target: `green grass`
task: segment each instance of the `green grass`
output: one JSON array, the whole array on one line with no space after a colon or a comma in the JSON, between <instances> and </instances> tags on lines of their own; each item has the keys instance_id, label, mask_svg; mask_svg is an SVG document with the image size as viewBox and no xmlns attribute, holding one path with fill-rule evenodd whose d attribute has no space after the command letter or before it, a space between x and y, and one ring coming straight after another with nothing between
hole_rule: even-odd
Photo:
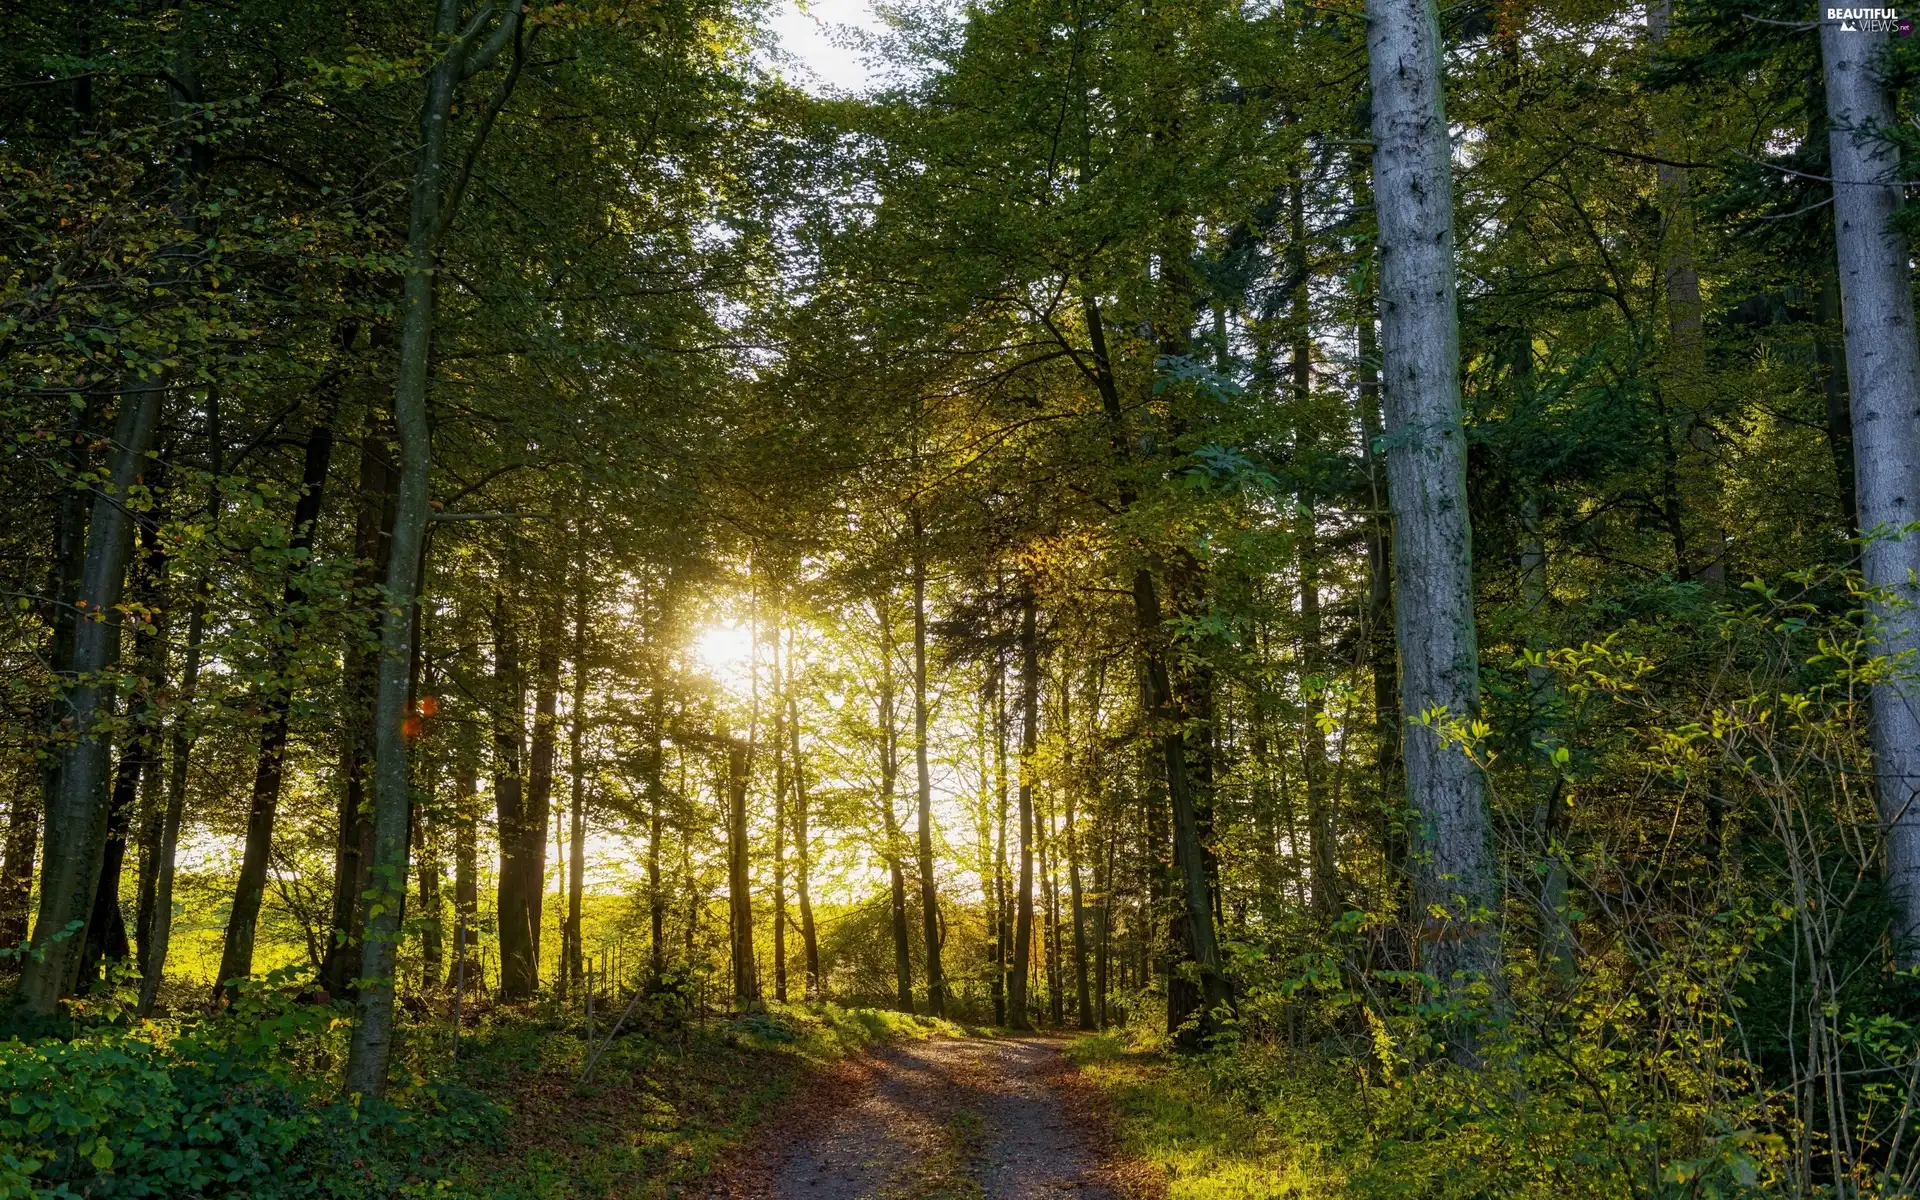
<instances>
[{"instance_id":1,"label":"green grass","mask_svg":"<svg viewBox=\"0 0 1920 1200\"><path fill-rule=\"evenodd\" d=\"M1168 1200L1265 1200L1272 1197L1335 1198L1348 1196L1343 1172L1325 1148L1324 1132L1311 1128L1325 1110L1299 1114L1309 1120L1306 1128L1297 1127L1280 1112L1253 1109L1238 1098L1217 1093L1199 1065L1175 1060L1157 1051L1130 1048L1119 1036L1077 1038L1066 1050L1084 1077L1107 1096L1114 1110L1122 1150L1130 1157L1157 1169L1166 1178Z\"/></svg>"},{"instance_id":2,"label":"green grass","mask_svg":"<svg viewBox=\"0 0 1920 1200\"><path fill-rule=\"evenodd\" d=\"M691 1028L621 1036L604 1054L589 1085L576 1084L587 1052L577 1020L548 1009L506 1013L463 1042L458 1081L504 1106L511 1115L496 1145L465 1162L445 1194L475 1200L551 1200L583 1196L666 1197L698 1181L788 1096L805 1070L889 1041L965 1033L959 1026L889 1011L776 1005L763 1014Z\"/></svg>"}]
</instances>

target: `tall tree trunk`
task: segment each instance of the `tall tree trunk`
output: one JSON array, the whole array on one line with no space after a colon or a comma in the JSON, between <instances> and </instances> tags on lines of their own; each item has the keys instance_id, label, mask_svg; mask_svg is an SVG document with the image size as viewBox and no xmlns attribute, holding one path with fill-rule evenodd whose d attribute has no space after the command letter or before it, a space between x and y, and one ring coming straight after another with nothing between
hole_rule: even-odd
<instances>
[{"instance_id":1,"label":"tall tree trunk","mask_svg":"<svg viewBox=\"0 0 1920 1200\"><path fill-rule=\"evenodd\" d=\"M996 651L991 669L995 712L995 840L993 870L994 891L992 920L994 928L992 994L995 1026L1008 1025L1008 956L1011 937L1007 859L1007 826L1009 813L1008 758L1008 725L1004 661Z\"/></svg>"},{"instance_id":2,"label":"tall tree trunk","mask_svg":"<svg viewBox=\"0 0 1920 1200\"><path fill-rule=\"evenodd\" d=\"M729 902L731 920L733 989L735 1010L743 1013L757 1010L761 1002L755 954L747 816L750 757L748 743L738 738L729 741L727 767Z\"/></svg>"},{"instance_id":3,"label":"tall tree trunk","mask_svg":"<svg viewBox=\"0 0 1920 1200\"><path fill-rule=\"evenodd\" d=\"M249 806L249 814L240 870L230 908L221 961L214 984L216 1005L225 1001L229 982L251 976L258 919L271 857L273 833L284 778L293 682L285 677L293 649L291 640L301 635L297 624L277 637L268 655L267 682L255 695L255 703L264 710ZM301 492L297 500L289 537L289 562L281 606L283 614L296 611L303 596L311 547L334 447L333 412L338 394L326 397L310 431L305 448Z\"/></svg>"},{"instance_id":4,"label":"tall tree trunk","mask_svg":"<svg viewBox=\"0 0 1920 1200\"><path fill-rule=\"evenodd\" d=\"M1034 839L1033 774L1037 768L1036 759L1039 710L1039 674L1036 597L1029 586L1022 591L1020 638L1022 695L1021 702L1022 742L1017 789L1020 831L1020 864L1016 891L1012 963L1008 972L1008 1027L1021 1030L1032 1029L1028 993L1032 952Z\"/></svg>"},{"instance_id":5,"label":"tall tree trunk","mask_svg":"<svg viewBox=\"0 0 1920 1200\"><path fill-rule=\"evenodd\" d=\"M1094 1028L1094 1015L1091 1001L1088 969L1087 938L1079 849L1076 825L1077 817L1075 799L1078 788L1078 778L1072 774L1070 759L1068 781L1065 796L1065 837L1069 876L1074 967L1078 1026L1084 1030ZM1064 734L1068 738L1070 748L1071 726L1063 720ZM1097 712L1093 724L1097 730Z\"/></svg>"},{"instance_id":6,"label":"tall tree trunk","mask_svg":"<svg viewBox=\"0 0 1920 1200\"><path fill-rule=\"evenodd\" d=\"M889 597L883 593L875 599L880 625L880 673L878 702L881 739L881 793L879 798L883 821L884 853L889 871L892 934L895 963L896 1003L901 1012L914 1012L905 882L901 860L904 841L893 804L898 770L898 741L895 727L893 661L894 650Z\"/></svg>"},{"instance_id":7,"label":"tall tree trunk","mask_svg":"<svg viewBox=\"0 0 1920 1200\"><path fill-rule=\"evenodd\" d=\"M1311 860L1310 873L1314 908L1324 921L1336 918L1341 911L1334 816L1329 795L1326 734L1322 728L1325 661L1323 644L1316 509L1318 496L1309 488L1298 497L1301 513L1295 549L1299 583L1303 774L1307 800ZM1312 312L1303 183L1298 178L1288 184L1289 240L1287 254L1292 292L1289 303L1291 396L1299 414L1296 458L1313 471L1319 451L1315 417L1312 411Z\"/></svg>"},{"instance_id":8,"label":"tall tree trunk","mask_svg":"<svg viewBox=\"0 0 1920 1200\"><path fill-rule=\"evenodd\" d=\"M1144 712L1165 729L1159 736L1163 774L1170 810L1175 869L1180 879L1180 899L1191 933L1192 959L1198 972L1202 1004L1200 1019L1191 1025L1190 1041L1203 1040L1214 1031L1213 1012L1231 1003L1231 992L1222 968L1213 921L1213 902L1200 819L1189 783L1184 724L1175 704L1167 662L1166 631L1153 573L1144 564L1134 569L1131 588L1136 625L1140 635ZM1132 508L1138 496L1131 479L1133 450L1109 354L1099 306L1090 295L1084 299L1084 311L1092 352L1092 375L1102 399L1121 508Z\"/></svg>"},{"instance_id":9,"label":"tall tree trunk","mask_svg":"<svg viewBox=\"0 0 1920 1200\"><path fill-rule=\"evenodd\" d=\"M558 728L557 711L561 655L562 624L558 607L549 605L540 623L531 758L522 829L524 839L519 861L523 871L530 938L529 949L533 972L530 991L538 989L546 882L546 853L552 813Z\"/></svg>"},{"instance_id":10,"label":"tall tree trunk","mask_svg":"<svg viewBox=\"0 0 1920 1200\"><path fill-rule=\"evenodd\" d=\"M941 959L938 894L934 871L928 731L926 605L926 574L923 517L917 504L911 510L912 558L911 562L914 609L914 712L917 782L917 852L929 1014L937 1018L946 1016L945 982Z\"/></svg>"},{"instance_id":11,"label":"tall tree trunk","mask_svg":"<svg viewBox=\"0 0 1920 1200\"><path fill-rule=\"evenodd\" d=\"M808 800L804 761L801 751L798 709L794 690L790 685L787 696L787 727L793 775L793 830L796 879L796 897L800 914L806 977L806 999L812 1003L823 999L818 937L810 893L811 855Z\"/></svg>"},{"instance_id":12,"label":"tall tree trunk","mask_svg":"<svg viewBox=\"0 0 1920 1200\"><path fill-rule=\"evenodd\" d=\"M496 891L496 918L499 943L502 1001L515 1003L530 998L537 986L537 971L534 957L531 907L535 900L527 891L529 873L524 862L528 842L525 755L525 684L520 662L520 641L504 590L495 594L493 617L494 667L494 793L499 861ZM505 586L517 592L512 581Z\"/></svg>"},{"instance_id":13,"label":"tall tree trunk","mask_svg":"<svg viewBox=\"0 0 1920 1200\"><path fill-rule=\"evenodd\" d=\"M447 977L449 986L484 986L484 979L475 950L478 907L477 818L478 753L469 731L462 730L462 743L456 753L454 768L454 941Z\"/></svg>"},{"instance_id":14,"label":"tall tree trunk","mask_svg":"<svg viewBox=\"0 0 1920 1200\"><path fill-rule=\"evenodd\" d=\"M1459 351L1452 221L1451 149L1443 102L1439 27L1432 0L1368 0L1368 41L1373 100L1375 195L1381 258L1381 330L1387 457L1395 524L1396 620L1402 672L1402 713L1418 719L1437 710L1453 721L1471 719L1478 711L1478 655L1473 603L1472 549L1466 495L1466 449L1459 386ZM1414 911L1428 923L1421 937L1423 969L1454 994L1475 981L1499 986L1498 881L1490 849L1484 782L1479 768L1433 726L1415 729L1404 745L1409 787L1422 830L1415 862ZM1476 1059L1473 1030L1464 1026L1453 1048L1463 1059Z\"/></svg>"},{"instance_id":15,"label":"tall tree trunk","mask_svg":"<svg viewBox=\"0 0 1920 1200\"><path fill-rule=\"evenodd\" d=\"M28 958L23 962L16 1003L22 1012L37 1019L54 1017L60 1000L72 992L83 954L84 932L90 916L104 857L109 802L107 772L114 694L105 672L118 658L123 633L118 611L130 558L134 515L126 501L147 465L165 389L165 380L157 375L123 392L113 437L108 481L93 496L81 581L74 603L85 613L100 615L76 623L70 660L57 664L62 685L55 712L59 720L58 781L47 806L41 889Z\"/></svg>"},{"instance_id":16,"label":"tall tree trunk","mask_svg":"<svg viewBox=\"0 0 1920 1200\"><path fill-rule=\"evenodd\" d=\"M152 1015L170 949L178 840L183 818L193 740L188 732L191 710L196 696L207 603L207 579L203 576L197 583L188 617L180 683L169 738L167 787L153 870L155 882L138 1011L141 1016ZM219 471L217 460L213 472L217 479Z\"/></svg>"},{"instance_id":17,"label":"tall tree trunk","mask_svg":"<svg viewBox=\"0 0 1920 1200\"><path fill-rule=\"evenodd\" d=\"M391 1047L394 999L393 961L403 909L410 814L405 722L413 606L417 604L429 509L431 429L427 400L440 246L466 183L463 174L449 177L447 136L462 82L508 45L513 47L512 65L472 137L467 156L471 163L517 78L521 61L523 0L492 6L495 24L484 45L478 40L489 31L479 22L461 29L462 0L438 0L434 41L444 49L428 71L411 192L399 370L394 402L401 463L392 553L387 574L387 606L381 626L375 743L373 851L369 885L379 900L369 905L363 933L363 973L371 985L361 991L346 1075L347 1090L366 1095L382 1094Z\"/></svg>"},{"instance_id":18,"label":"tall tree trunk","mask_svg":"<svg viewBox=\"0 0 1920 1200\"><path fill-rule=\"evenodd\" d=\"M1374 778L1378 803L1390 909L1403 921L1408 920L1408 838L1407 803L1401 769L1401 730L1394 606L1390 494L1380 439L1382 431L1374 274L1369 263L1356 299L1357 391L1370 510L1366 525L1368 588L1366 603L1367 656L1372 682L1374 730ZM1364 170L1356 170L1355 207L1371 207L1372 195Z\"/></svg>"},{"instance_id":19,"label":"tall tree trunk","mask_svg":"<svg viewBox=\"0 0 1920 1200\"><path fill-rule=\"evenodd\" d=\"M1888 34L1843 29L1839 20L1827 19L1819 27L1827 97L1835 233L1853 437L1857 505L1867 583L1875 589L1876 651L1892 662L1920 651L1920 537L1909 530L1920 517L1920 427L1911 415L1920 392L1920 343L1916 342L1908 241L1892 221L1903 202L1901 154L1885 133L1901 119L1893 105L1893 89L1875 63L1890 50ZM1892 936L1901 966L1920 961L1920 796L1920 686L1901 671L1873 688L1870 722L1877 796L1885 843L1889 889L1895 908Z\"/></svg>"},{"instance_id":20,"label":"tall tree trunk","mask_svg":"<svg viewBox=\"0 0 1920 1200\"><path fill-rule=\"evenodd\" d=\"M376 661L366 642L377 606L368 602L354 616L354 628L343 660L344 709L341 763L343 782L337 819L330 936L321 974L323 985L335 999L352 995L361 972L361 926L372 830L365 798L373 745ZM392 546L396 477L383 432L377 426L363 435L358 475L354 543L354 593L367 596L386 574Z\"/></svg>"},{"instance_id":21,"label":"tall tree trunk","mask_svg":"<svg viewBox=\"0 0 1920 1200\"><path fill-rule=\"evenodd\" d=\"M647 785L649 812L648 873L650 924L650 946L652 979L657 982L665 972L667 899L662 880L662 858L664 827L664 742L665 694L660 680L656 677L651 696L651 744L647 765Z\"/></svg>"},{"instance_id":22,"label":"tall tree trunk","mask_svg":"<svg viewBox=\"0 0 1920 1200\"><path fill-rule=\"evenodd\" d=\"M786 745L786 687L781 668L781 649L782 631L777 621L773 633L772 668L775 710L772 749L775 760L775 782L773 800L772 925L776 1000L783 1004L788 1001L786 872L787 799L789 782L789 761Z\"/></svg>"},{"instance_id":23,"label":"tall tree trunk","mask_svg":"<svg viewBox=\"0 0 1920 1200\"><path fill-rule=\"evenodd\" d=\"M569 739L569 770L570 790L567 916L564 937L564 959L557 974L563 985L569 981L577 985L583 981L582 911L584 887L585 784L584 740L586 728L586 697L589 668L587 656L589 623L588 582L583 563L575 589Z\"/></svg>"}]
</instances>

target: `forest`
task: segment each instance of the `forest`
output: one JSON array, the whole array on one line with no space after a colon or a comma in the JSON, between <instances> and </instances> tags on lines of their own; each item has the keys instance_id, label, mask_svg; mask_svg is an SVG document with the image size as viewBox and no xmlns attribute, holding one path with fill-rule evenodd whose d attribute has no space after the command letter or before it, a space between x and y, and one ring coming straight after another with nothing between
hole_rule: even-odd
<instances>
[{"instance_id":1,"label":"forest","mask_svg":"<svg viewBox=\"0 0 1920 1200\"><path fill-rule=\"evenodd\" d=\"M1920 1186L1920 358L1904 159L1920 149L1920 53L1900 13L1758 0L902 0L841 40L874 69L866 88L809 85L756 0L37 0L0 7L0 624L0 1197L996 1196L1890 1198ZM893 1183L793 1181L838 1139L898 1152ZM1010 1124L1038 1130L1029 1162L998 1149Z\"/></svg>"}]
</instances>

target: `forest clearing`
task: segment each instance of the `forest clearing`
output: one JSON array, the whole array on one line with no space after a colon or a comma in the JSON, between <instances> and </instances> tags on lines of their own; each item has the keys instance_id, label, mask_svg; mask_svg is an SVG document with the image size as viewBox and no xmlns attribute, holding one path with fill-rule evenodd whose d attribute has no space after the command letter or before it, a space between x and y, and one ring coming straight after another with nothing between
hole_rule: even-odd
<instances>
[{"instance_id":1,"label":"forest clearing","mask_svg":"<svg viewBox=\"0 0 1920 1200\"><path fill-rule=\"evenodd\" d=\"M843 1198L1892 1200L1920 1186L1920 370L1908 201L1920 139L1920 45L1900 12L1757 0L382 0L42 0L0 6L0 856L0 1198Z\"/></svg>"}]
</instances>

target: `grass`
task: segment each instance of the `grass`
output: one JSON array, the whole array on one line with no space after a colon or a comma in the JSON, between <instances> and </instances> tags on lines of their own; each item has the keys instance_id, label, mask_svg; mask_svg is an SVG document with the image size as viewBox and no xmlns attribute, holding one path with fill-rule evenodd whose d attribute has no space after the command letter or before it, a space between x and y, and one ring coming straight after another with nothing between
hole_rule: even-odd
<instances>
[{"instance_id":1,"label":"grass","mask_svg":"<svg viewBox=\"0 0 1920 1200\"><path fill-rule=\"evenodd\" d=\"M1216 1091L1203 1068L1150 1049L1130 1048L1119 1035L1076 1038L1066 1050L1085 1079L1109 1098L1122 1151L1164 1176L1168 1200L1265 1200L1280 1197L1326 1200L1348 1196L1344 1171L1331 1150L1331 1131L1317 1127L1327 1110L1311 1103L1253 1108L1241 1099Z\"/></svg>"},{"instance_id":2,"label":"grass","mask_svg":"<svg viewBox=\"0 0 1920 1200\"><path fill-rule=\"evenodd\" d=\"M779 1006L747 1018L623 1035L603 1055L588 1086L576 1084L587 1052L578 1021L552 1010L526 1009L502 1013L464 1041L456 1081L506 1108L509 1117L497 1142L463 1162L444 1194L475 1200L555 1200L582 1196L663 1197L679 1194L698 1182L788 1094L805 1071L883 1042L963 1032L944 1022L873 1010Z\"/></svg>"}]
</instances>

